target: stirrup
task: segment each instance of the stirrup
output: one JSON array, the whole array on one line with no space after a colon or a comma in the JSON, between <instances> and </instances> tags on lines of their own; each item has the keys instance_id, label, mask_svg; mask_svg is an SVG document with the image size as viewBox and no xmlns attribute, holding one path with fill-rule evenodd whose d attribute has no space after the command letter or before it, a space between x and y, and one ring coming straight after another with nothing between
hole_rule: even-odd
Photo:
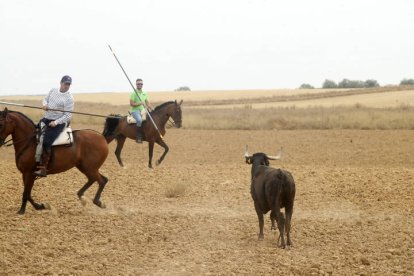
<instances>
[{"instance_id":1,"label":"stirrup","mask_svg":"<svg viewBox=\"0 0 414 276\"><path fill-rule=\"evenodd\" d=\"M39 177L46 177L47 175L46 168L43 166L38 166L38 168L37 166L38 170L34 172L35 175Z\"/></svg>"},{"instance_id":2,"label":"stirrup","mask_svg":"<svg viewBox=\"0 0 414 276\"><path fill-rule=\"evenodd\" d=\"M141 131L139 129L136 134L136 143L143 143L143 135Z\"/></svg>"}]
</instances>

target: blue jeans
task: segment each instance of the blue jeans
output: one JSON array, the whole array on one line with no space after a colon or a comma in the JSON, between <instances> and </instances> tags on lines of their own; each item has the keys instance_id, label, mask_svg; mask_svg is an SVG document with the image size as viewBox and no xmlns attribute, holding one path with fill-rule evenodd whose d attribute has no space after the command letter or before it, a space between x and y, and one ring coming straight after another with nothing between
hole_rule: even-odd
<instances>
[{"instance_id":1,"label":"blue jeans","mask_svg":"<svg viewBox=\"0 0 414 276\"><path fill-rule=\"evenodd\" d=\"M131 114L136 121L137 127L141 127L142 122L141 111L137 110L139 111L135 111L131 113Z\"/></svg>"},{"instance_id":2,"label":"blue jeans","mask_svg":"<svg viewBox=\"0 0 414 276\"><path fill-rule=\"evenodd\" d=\"M43 118L40 120L46 124L46 126L44 135L43 146L43 150L50 150L52 145L55 140L63 130L65 128L66 124L59 124L57 125L53 128L48 126L48 124L54 120L45 119L47 118Z\"/></svg>"}]
</instances>

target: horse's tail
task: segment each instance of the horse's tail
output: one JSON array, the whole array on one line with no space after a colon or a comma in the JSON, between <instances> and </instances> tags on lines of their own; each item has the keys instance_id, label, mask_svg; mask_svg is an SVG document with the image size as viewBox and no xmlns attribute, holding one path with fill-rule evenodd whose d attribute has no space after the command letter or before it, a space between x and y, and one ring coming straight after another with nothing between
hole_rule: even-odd
<instances>
[{"instance_id":1,"label":"horse's tail","mask_svg":"<svg viewBox=\"0 0 414 276\"><path fill-rule=\"evenodd\" d=\"M122 117L121 115L117 114L116 115L110 114L111 117L107 117L105 121L104 129L102 134L107 140L110 139L116 135L116 130Z\"/></svg>"}]
</instances>

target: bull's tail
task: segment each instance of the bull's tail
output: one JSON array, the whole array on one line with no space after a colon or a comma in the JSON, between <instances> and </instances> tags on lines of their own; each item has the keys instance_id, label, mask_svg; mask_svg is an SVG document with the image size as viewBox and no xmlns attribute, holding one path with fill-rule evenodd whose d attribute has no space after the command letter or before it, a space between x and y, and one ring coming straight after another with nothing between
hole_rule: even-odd
<instances>
[{"instance_id":1,"label":"bull's tail","mask_svg":"<svg viewBox=\"0 0 414 276\"><path fill-rule=\"evenodd\" d=\"M295 182L290 172L282 170L281 173L283 175L284 191L287 196L285 204L285 215L286 215L285 219L284 228L287 238L287 246L292 246L292 242L290 236L291 225L291 221L293 213L294 200L296 191Z\"/></svg>"}]
</instances>

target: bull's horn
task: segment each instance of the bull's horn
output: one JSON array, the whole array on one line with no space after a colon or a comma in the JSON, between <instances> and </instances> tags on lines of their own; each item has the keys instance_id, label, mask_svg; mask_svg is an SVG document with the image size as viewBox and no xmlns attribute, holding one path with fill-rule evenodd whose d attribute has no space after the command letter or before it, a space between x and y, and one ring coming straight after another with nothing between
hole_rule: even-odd
<instances>
[{"instance_id":1,"label":"bull's horn","mask_svg":"<svg viewBox=\"0 0 414 276\"><path fill-rule=\"evenodd\" d=\"M251 157L250 156L248 152L248 147L246 144L246 147L244 157L249 158L247 157Z\"/></svg>"},{"instance_id":2,"label":"bull's horn","mask_svg":"<svg viewBox=\"0 0 414 276\"><path fill-rule=\"evenodd\" d=\"M278 152L276 156L271 156L267 155L267 158L270 160L278 160L282 158L283 152L283 147L281 147Z\"/></svg>"}]
</instances>

